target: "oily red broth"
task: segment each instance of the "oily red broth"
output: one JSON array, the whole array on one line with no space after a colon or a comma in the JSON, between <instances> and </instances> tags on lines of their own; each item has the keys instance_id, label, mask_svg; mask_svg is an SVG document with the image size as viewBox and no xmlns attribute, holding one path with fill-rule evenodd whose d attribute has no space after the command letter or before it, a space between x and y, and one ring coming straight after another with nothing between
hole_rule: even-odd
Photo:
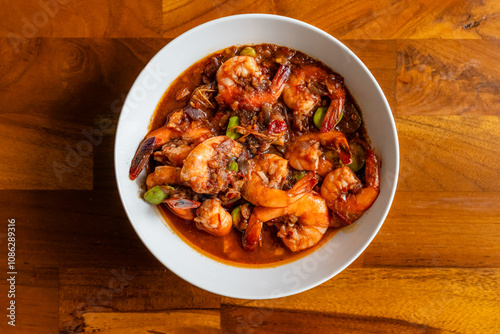
<instances>
[{"instance_id":1,"label":"oily red broth","mask_svg":"<svg viewBox=\"0 0 500 334\"><path fill-rule=\"evenodd\" d=\"M181 238L192 247L203 254L218 261L232 265L241 266L263 267L281 265L301 258L310 254L322 246L335 235L338 229L328 229L324 236L318 244L310 248L300 252L295 253L284 247L272 227L266 228L263 231L262 246L257 248L253 252L248 252L243 249L241 242L242 233L234 229L226 237L215 237L204 231L198 229L193 222L178 217L169 210L168 206L164 205L159 205L160 211L165 220Z\"/></svg>"}]
</instances>

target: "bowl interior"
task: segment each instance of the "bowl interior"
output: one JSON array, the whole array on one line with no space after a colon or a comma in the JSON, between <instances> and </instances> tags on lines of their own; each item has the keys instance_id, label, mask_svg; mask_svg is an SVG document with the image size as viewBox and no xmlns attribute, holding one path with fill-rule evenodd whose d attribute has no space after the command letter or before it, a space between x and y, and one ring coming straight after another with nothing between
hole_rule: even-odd
<instances>
[{"instance_id":1,"label":"bowl interior","mask_svg":"<svg viewBox=\"0 0 500 334\"><path fill-rule=\"evenodd\" d=\"M149 63L136 80L127 97L120 116L115 143L115 166L118 189L126 212L135 230L148 249L169 269L187 281L201 288L219 294L236 298L261 299L287 296L309 289L331 278L350 264L366 247L377 233L385 218L392 202L397 182L399 163L399 154L396 130L390 108L381 89L369 71L353 53L337 40L319 29L299 21L274 15L248 14L228 17L206 23L183 34L164 47ZM144 172L135 182L128 179L129 166L138 144L147 132L152 115L163 94L173 80L192 64L209 54L233 45L253 44L270 43L297 49L320 60L344 77L346 85L361 108L369 137L376 153L383 163L381 170L381 191L378 199L356 224L343 229L317 251L294 262L272 268L244 268L227 265L204 256L182 241L162 219L157 209L139 199L139 186L144 183Z\"/></svg>"}]
</instances>

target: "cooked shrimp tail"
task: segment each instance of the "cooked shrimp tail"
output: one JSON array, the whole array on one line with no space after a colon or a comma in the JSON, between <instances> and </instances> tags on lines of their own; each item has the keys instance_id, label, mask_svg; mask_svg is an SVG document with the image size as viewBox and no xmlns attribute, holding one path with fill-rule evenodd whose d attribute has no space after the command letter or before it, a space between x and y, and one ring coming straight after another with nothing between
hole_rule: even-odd
<instances>
[{"instance_id":1,"label":"cooked shrimp tail","mask_svg":"<svg viewBox=\"0 0 500 334\"><path fill-rule=\"evenodd\" d=\"M159 148L169 140L175 135L174 131L166 125L162 127L149 133L140 144L132 160L131 166L129 172L129 177L132 181L138 176L144 167L147 162L153 151Z\"/></svg>"},{"instance_id":2,"label":"cooked shrimp tail","mask_svg":"<svg viewBox=\"0 0 500 334\"><path fill-rule=\"evenodd\" d=\"M343 86L343 79L339 76L333 76L333 78L329 78L329 80L326 80L325 84L329 93L328 97L332 100L327 111L321 127L321 132L324 133L331 131L340 120L342 116L345 102L345 90Z\"/></svg>"},{"instance_id":3,"label":"cooked shrimp tail","mask_svg":"<svg viewBox=\"0 0 500 334\"><path fill-rule=\"evenodd\" d=\"M248 222L248 225L242 238L242 242L243 246L246 251L252 251L255 247L260 246L262 241L262 237L261 233L262 231L263 223L273 219L281 216L286 208L272 208L262 207L258 206L253 208L252 213Z\"/></svg>"},{"instance_id":4,"label":"cooked shrimp tail","mask_svg":"<svg viewBox=\"0 0 500 334\"><path fill-rule=\"evenodd\" d=\"M196 208L200 207L201 203L196 201L186 199L176 198L170 198L165 201L169 207L172 212L178 216L184 219L191 220L195 219L196 215Z\"/></svg>"},{"instance_id":5,"label":"cooked shrimp tail","mask_svg":"<svg viewBox=\"0 0 500 334\"><path fill-rule=\"evenodd\" d=\"M374 150L368 149L366 152L365 172L366 182L369 188L379 189L380 185L379 172L379 168L377 159L373 151Z\"/></svg>"},{"instance_id":6,"label":"cooked shrimp tail","mask_svg":"<svg viewBox=\"0 0 500 334\"><path fill-rule=\"evenodd\" d=\"M335 148L337 152L339 155L340 161L345 165L349 165L352 161L352 157L350 149L346 139L342 134L342 138L334 143Z\"/></svg>"},{"instance_id":7,"label":"cooked shrimp tail","mask_svg":"<svg viewBox=\"0 0 500 334\"><path fill-rule=\"evenodd\" d=\"M129 172L129 178L134 181L138 176L144 167L152 153L154 149L154 144L155 140L154 136L149 138L145 138L140 144L135 154L130 167Z\"/></svg>"},{"instance_id":8,"label":"cooked shrimp tail","mask_svg":"<svg viewBox=\"0 0 500 334\"><path fill-rule=\"evenodd\" d=\"M316 175L315 171L311 171L298 181L287 193L290 199L288 203L292 203L300 199L304 195L310 192L318 182L315 176Z\"/></svg>"},{"instance_id":9,"label":"cooked shrimp tail","mask_svg":"<svg viewBox=\"0 0 500 334\"><path fill-rule=\"evenodd\" d=\"M246 251L252 251L256 246L261 244L262 238L261 234L263 223L259 218L258 211L261 211L263 207L254 207L253 211L244 234L242 237L242 245Z\"/></svg>"},{"instance_id":10,"label":"cooked shrimp tail","mask_svg":"<svg viewBox=\"0 0 500 334\"><path fill-rule=\"evenodd\" d=\"M279 68L272 81L271 89L273 97L274 102L275 101L279 98L283 91L285 87L285 85L290 75L291 71L291 69L289 65L281 65Z\"/></svg>"}]
</instances>

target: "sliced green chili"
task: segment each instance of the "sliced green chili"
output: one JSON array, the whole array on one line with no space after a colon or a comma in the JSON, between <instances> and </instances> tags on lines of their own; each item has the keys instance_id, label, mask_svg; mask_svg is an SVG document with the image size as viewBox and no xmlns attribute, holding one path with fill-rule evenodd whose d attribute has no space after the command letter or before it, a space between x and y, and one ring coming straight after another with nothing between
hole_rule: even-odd
<instances>
[{"instance_id":1,"label":"sliced green chili","mask_svg":"<svg viewBox=\"0 0 500 334\"><path fill-rule=\"evenodd\" d=\"M251 47L246 47L241 50L239 55L243 56L247 56L256 57L257 55L255 49Z\"/></svg>"},{"instance_id":2,"label":"sliced green chili","mask_svg":"<svg viewBox=\"0 0 500 334\"><path fill-rule=\"evenodd\" d=\"M147 191L144 195L144 199L150 203L153 204L157 205L161 203L167 196L167 193L163 191L161 187L159 186L155 186Z\"/></svg>"},{"instance_id":3,"label":"sliced green chili","mask_svg":"<svg viewBox=\"0 0 500 334\"><path fill-rule=\"evenodd\" d=\"M231 161L228 167L229 170L234 170L232 171L238 172L238 163L236 161L232 161L232 163Z\"/></svg>"},{"instance_id":4,"label":"sliced green chili","mask_svg":"<svg viewBox=\"0 0 500 334\"><path fill-rule=\"evenodd\" d=\"M313 120L314 124L317 129L321 129L322 124L325 116L326 115L327 107L320 107L318 108L317 108L313 117Z\"/></svg>"},{"instance_id":5,"label":"sliced green chili","mask_svg":"<svg viewBox=\"0 0 500 334\"><path fill-rule=\"evenodd\" d=\"M235 129L232 129L233 127L241 125L240 124L240 120L238 116L232 116L229 120L226 133L227 134L225 135L234 140L236 140L241 137L241 133L240 135Z\"/></svg>"}]
</instances>

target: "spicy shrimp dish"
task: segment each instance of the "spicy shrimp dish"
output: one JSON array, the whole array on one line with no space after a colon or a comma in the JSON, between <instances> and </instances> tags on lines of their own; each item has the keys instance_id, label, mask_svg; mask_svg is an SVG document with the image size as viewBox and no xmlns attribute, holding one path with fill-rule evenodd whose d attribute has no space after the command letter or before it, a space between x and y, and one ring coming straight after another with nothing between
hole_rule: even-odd
<instances>
[{"instance_id":1,"label":"spicy shrimp dish","mask_svg":"<svg viewBox=\"0 0 500 334\"><path fill-rule=\"evenodd\" d=\"M158 207L167 221L181 237L195 248L221 261L246 265L274 264L297 258L319 247L339 229L355 223L375 202L380 192L379 163L376 153L370 145L359 108L345 86L342 77L320 62L296 50L269 44L234 46L215 53L194 64L176 79L165 93L155 112L149 132L139 144L130 166L129 177L132 181L145 173L143 199Z\"/></svg>"}]
</instances>

